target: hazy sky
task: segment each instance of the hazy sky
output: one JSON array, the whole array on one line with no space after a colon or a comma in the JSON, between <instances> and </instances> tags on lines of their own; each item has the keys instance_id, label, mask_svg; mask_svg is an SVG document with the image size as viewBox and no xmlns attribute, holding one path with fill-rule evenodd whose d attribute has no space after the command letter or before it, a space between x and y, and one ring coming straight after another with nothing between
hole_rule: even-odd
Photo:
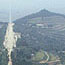
<instances>
[{"instance_id":1,"label":"hazy sky","mask_svg":"<svg viewBox=\"0 0 65 65\"><path fill-rule=\"evenodd\" d=\"M65 0L11 0L12 2L12 11L15 15L17 11L17 14L22 16L35 12L36 12L42 9L46 8L46 9L51 11L65 14ZM9 9L10 0L0 0L0 11L7 11L8 13ZM18 14L18 13L19 13L20 14Z\"/></svg>"}]
</instances>

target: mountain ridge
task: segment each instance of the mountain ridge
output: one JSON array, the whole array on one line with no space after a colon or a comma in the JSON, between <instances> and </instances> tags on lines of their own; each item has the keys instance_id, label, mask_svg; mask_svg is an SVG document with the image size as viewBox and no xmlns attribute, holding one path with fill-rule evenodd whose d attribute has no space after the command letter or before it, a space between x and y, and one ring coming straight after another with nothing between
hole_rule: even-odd
<instances>
[{"instance_id":1,"label":"mountain ridge","mask_svg":"<svg viewBox=\"0 0 65 65\"><path fill-rule=\"evenodd\" d=\"M64 14L56 13L49 11L45 9L43 9L38 12L27 15L21 18L15 20L14 22L19 20L20 22L20 20L24 21L28 21L26 20L39 17L45 17L56 16L60 16L64 18L65 18L65 15Z\"/></svg>"}]
</instances>

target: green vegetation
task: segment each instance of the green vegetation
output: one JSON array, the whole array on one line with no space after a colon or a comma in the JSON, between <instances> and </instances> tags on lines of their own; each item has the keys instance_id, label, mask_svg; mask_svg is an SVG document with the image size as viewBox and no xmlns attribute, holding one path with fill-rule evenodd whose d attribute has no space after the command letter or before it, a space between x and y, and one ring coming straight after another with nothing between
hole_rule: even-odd
<instances>
[{"instance_id":1,"label":"green vegetation","mask_svg":"<svg viewBox=\"0 0 65 65\"><path fill-rule=\"evenodd\" d=\"M38 52L32 57L33 62L34 61L38 61L38 62L42 60L43 60L43 59L45 56L45 54L43 50L42 50Z\"/></svg>"},{"instance_id":2,"label":"green vegetation","mask_svg":"<svg viewBox=\"0 0 65 65\"><path fill-rule=\"evenodd\" d=\"M51 53L49 53L49 57L50 57L49 61L56 61L57 59L55 55Z\"/></svg>"},{"instance_id":3,"label":"green vegetation","mask_svg":"<svg viewBox=\"0 0 65 65\"><path fill-rule=\"evenodd\" d=\"M15 21L14 30L14 32L18 32L21 33L21 39L18 39L16 44L16 48L13 49L15 50L13 50L11 55L12 59L12 61L13 65L58 65L62 64L60 65L65 65L65 54L63 53L58 53L58 51L62 51L63 49L65 52L65 27L64 23L65 25L65 20L63 15L58 14L54 13L44 10L43 12L43 10L35 14L32 14L23 18L21 18ZM2 51L4 48L3 44L4 38L6 31L6 29L7 25L3 24L6 25L2 28L0 28L0 65L7 65L8 61L7 50L3 51ZM56 62L53 64L44 63L40 64L39 61L46 60L47 58L47 57L44 51L48 52L48 54L50 57L48 62L54 61L58 59L57 58L55 55L56 53L57 57L58 55L61 61L60 62ZM37 26L38 22L39 23L44 25L41 27ZM44 28L44 26L46 27L48 28Z\"/></svg>"},{"instance_id":4,"label":"green vegetation","mask_svg":"<svg viewBox=\"0 0 65 65\"><path fill-rule=\"evenodd\" d=\"M8 54L7 50L5 50L3 43L6 30L7 26L7 24L3 23L1 23L0 22L0 26L2 24L3 26L4 27L0 28L0 65L7 65L8 63L8 55L6 54Z\"/></svg>"},{"instance_id":5,"label":"green vegetation","mask_svg":"<svg viewBox=\"0 0 65 65\"><path fill-rule=\"evenodd\" d=\"M1 51L0 54L0 65L7 65L8 63L8 58L7 54L8 54L7 50L3 51Z\"/></svg>"},{"instance_id":6,"label":"green vegetation","mask_svg":"<svg viewBox=\"0 0 65 65\"><path fill-rule=\"evenodd\" d=\"M57 55L59 55L61 62L62 65L65 65L65 53L61 52Z\"/></svg>"}]
</instances>

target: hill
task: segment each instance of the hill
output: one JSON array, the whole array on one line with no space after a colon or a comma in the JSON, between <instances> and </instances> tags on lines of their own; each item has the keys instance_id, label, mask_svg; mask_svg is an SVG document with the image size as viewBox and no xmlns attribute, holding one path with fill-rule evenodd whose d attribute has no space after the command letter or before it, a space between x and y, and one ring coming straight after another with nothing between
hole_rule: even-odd
<instances>
[{"instance_id":1,"label":"hill","mask_svg":"<svg viewBox=\"0 0 65 65\"><path fill-rule=\"evenodd\" d=\"M40 17L43 17L41 18L46 17L56 16L60 16L64 18L65 18L65 15L57 13L51 12L45 9L44 9L40 11L26 16L22 18L15 20L17 21L21 21L19 20L25 21L29 19Z\"/></svg>"},{"instance_id":2,"label":"hill","mask_svg":"<svg viewBox=\"0 0 65 65\"><path fill-rule=\"evenodd\" d=\"M48 63L54 62L55 63L51 65L59 64L58 65L62 64L63 65L65 63L64 59L65 60L64 52L65 50L65 15L57 13L51 12L45 9L40 11L36 13L34 13L32 14L16 20L12 22L16 23L15 24L13 28L14 28L14 32L22 33L21 34L21 38L19 39L18 40L16 44L16 48L13 49L15 50L13 50L11 55L12 57L12 59L13 65L43 65L39 63L41 63L41 62L45 65L49 65ZM0 61L0 65L3 65L4 62L4 65L7 65L8 61L7 50L4 50L3 52L4 47L3 44L4 38L6 31L8 23L2 22L0 22L0 59L1 57ZM62 62L57 62L58 60ZM47 61L46 62L46 63L43 62Z\"/></svg>"},{"instance_id":3,"label":"hill","mask_svg":"<svg viewBox=\"0 0 65 65\"><path fill-rule=\"evenodd\" d=\"M43 50L50 53L54 55L59 56L58 53L58 51L62 51L64 50L65 52L65 15L52 12L49 11L44 9L45 10L38 11L40 12L34 13L32 14L16 20L13 22L15 23L14 27L14 31L17 32L21 33L21 39L18 40L16 44L17 46L13 52L12 53L13 65L19 64L20 62L20 65L22 64L27 65L25 64L31 65L33 64L31 60L31 58L32 56L30 55L34 55L41 50ZM17 62L16 64L15 62L15 58ZM13 56L17 55L16 56L16 57ZM20 60L18 59L21 58Z\"/></svg>"},{"instance_id":4,"label":"hill","mask_svg":"<svg viewBox=\"0 0 65 65\"><path fill-rule=\"evenodd\" d=\"M47 10L43 9L45 10L41 10L41 11L34 14L29 15L19 19L15 21L14 20L15 26L14 27L14 31L17 32L21 33L22 36L26 38L25 39L27 43L27 44L31 44L32 46L36 46L34 45L42 47L46 50L46 49L50 50L48 49L51 48L52 49L51 47L52 47L53 47L53 50L54 49L58 48L58 50L64 49L60 46L64 46L64 40L65 42L64 38L65 39L64 35L65 29L65 24L64 26L65 22L65 15L60 14L51 12ZM52 46L48 48L46 48L48 47L47 46Z\"/></svg>"}]
</instances>

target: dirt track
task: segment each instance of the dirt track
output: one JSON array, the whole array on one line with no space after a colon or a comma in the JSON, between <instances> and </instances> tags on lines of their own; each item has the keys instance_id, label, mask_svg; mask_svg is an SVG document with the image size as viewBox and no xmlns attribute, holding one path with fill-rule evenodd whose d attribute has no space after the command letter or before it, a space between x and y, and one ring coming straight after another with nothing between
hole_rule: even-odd
<instances>
[{"instance_id":1,"label":"dirt track","mask_svg":"<svg viewBox=\"0 0 65 65\"><path fill-rule=\"evenodd\" d=\"M40 63L47 63L49 59L49 56L47 52L45 51L44 50L46 57L47 55L47 59L43 61L38 62Z\"/></svg>"}]
</instances>

